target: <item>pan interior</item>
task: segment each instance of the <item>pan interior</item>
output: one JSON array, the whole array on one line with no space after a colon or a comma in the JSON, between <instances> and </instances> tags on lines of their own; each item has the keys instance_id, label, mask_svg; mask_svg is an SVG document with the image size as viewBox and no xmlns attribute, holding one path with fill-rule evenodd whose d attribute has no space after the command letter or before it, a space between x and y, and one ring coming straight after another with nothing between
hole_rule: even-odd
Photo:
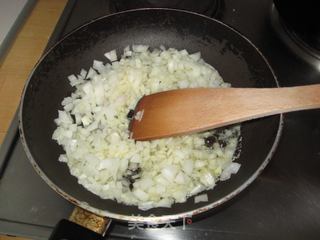
<instances>
[{"instance_id":1,"label":"pan interior","mask_svg":"<svg viewBox=\"0 0 320 240\"><path fill-rule=\"evenodd\" d=\"M216 68L225 81L230 83L235 87L276 87L277 83L270 68L262 56L252 44L238 33L217 21L194 14L181 11L154 9L131 11L101 18L82 27L67 36L45 55L36 67L26 87L22 102L22 107L20 117L22 130L27 152L31 155L34 162L41 171L51 182L51 186L66 193L71 197L87 204L96 209L102 210L102 214L117 218L121 215L149 217L150 215L159 216L182 214L214 203L223 199L248 181L265 162L268 154L274 143L278 133L280 117L274 116L242 124L242 152L238 160L242 165L239 172L227 181L218 183L214 190L207 191L209 202L195 204L192 196L187 202L180 204L175 204L170 208L158 208L143 212L134 206L126 206L110 200L104 200L88 191L78 184L76 178L70 175L67 165L57 161L63 150L56 142L51 139L53 131L56 127L53 120L57 117L57 110L61 108L61 101L73 91L69 84L67 76L80 72L81 68L89 69L94 59L107 62L103 54L111 50L116 49L119 56L127 45L142 44L155 48L161 45L178 49L185 49L190 53L200 51L204 60Z\"/></svg>"}]
</instances>

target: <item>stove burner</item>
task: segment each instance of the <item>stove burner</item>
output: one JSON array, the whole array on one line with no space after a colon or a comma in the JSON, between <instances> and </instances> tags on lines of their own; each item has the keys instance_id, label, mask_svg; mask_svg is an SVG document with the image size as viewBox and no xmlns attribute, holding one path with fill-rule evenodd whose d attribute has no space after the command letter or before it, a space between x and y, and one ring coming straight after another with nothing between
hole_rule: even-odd
<instances>
[{"instance_id":1,"label":"stove burner","mask_svg":"<svg viewBox=\"0 0 320 240\"><path fill-rule=\"evenodd\" d=\"M308 34L302 32L298 32L291 27L280 17L278 12L274 4L271 9L271 24L273 28L280 38L289 48L292 52L308 63L315 67L320 71L320 53L319 36L312 36Z\"/></svg>"},{"instance_id":2,"label":"stove burner","mask_svg":"<svg viewBox=\"0 0 320 240\"><path fill-rule=\"evenodd\" d=\"M125 10L141 8L166 8L181 9L195 12L219 19L221 16L224 4L224 0L203 0L199 1L195 0L133 0L135 1L129 0L110 0L110 7L113 12L125 11Z\"/></svg>"}]
</instances>

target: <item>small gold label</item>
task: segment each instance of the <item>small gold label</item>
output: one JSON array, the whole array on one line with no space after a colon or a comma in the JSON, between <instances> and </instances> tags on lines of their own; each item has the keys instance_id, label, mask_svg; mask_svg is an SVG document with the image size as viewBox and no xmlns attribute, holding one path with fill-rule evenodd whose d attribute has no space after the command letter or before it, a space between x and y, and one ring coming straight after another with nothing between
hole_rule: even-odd
<instances>
[{"instance_id":1,"label":"small gold label","mask_svg":"<svg viewBox=\"0 0 320 240\"><path fill-rule=\"evenodd\" d=\"M110 220L110 219L96 215L79 207L75 207L69 219L71 221L78 224L95 232L102 235L105 233L107 227Z\"/></svg>"}]
</instances>

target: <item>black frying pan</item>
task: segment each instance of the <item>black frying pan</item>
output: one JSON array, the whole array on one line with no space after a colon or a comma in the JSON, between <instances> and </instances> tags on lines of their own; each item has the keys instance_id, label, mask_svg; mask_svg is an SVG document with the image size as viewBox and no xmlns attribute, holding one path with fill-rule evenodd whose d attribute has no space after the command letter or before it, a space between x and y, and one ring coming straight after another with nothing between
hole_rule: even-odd
<instances>
[{"instance_id":1,"label":"black frying pan","mask_svg":"<svg viewBox=\"0 0 320 240\"><path fill-rule=\"evenodd\" d=\"M79 73L81 68L89 69L94 59L105 61L104 53L116 48L119 56L127 45L138 44L145 44L153 48L162 45L179 49L187 49L190 53L200 51L204 60L216 68L225 81L232 83L233 87L278 87L274 73L264 57L252 43L238 32L221 22L196 14L184 11L164 9L143 9L119 13L100 18L82 26L68 35L47 52L38 63L32 73L23 93L20 112L20 129L22 141L28 157L38 173L54 190L72 203L99 215L122 221L135 221L147 223L160 223L177 220L187 216L198 214L217 207L238 194L252 182L264 168L270 159L279 139L281 129L282 119L280 115L249 122L242 124L242 152L238 160L242 165L239 172L227 181L219 183L213 190L207 191L209 202L194 203L194 199L190 198L186 203L175 204L170 208L158 208L146 211L142 211L134 206L127 206L111 200L104 200L93 194L77 183L77 179L70 174L66 164L58 162L58 156L64 151L51 137L56 126L53 120L57 117L57 112L61 107L61 101L73 91L67 78L70 74Z\"/></svg>"}]
</instances>

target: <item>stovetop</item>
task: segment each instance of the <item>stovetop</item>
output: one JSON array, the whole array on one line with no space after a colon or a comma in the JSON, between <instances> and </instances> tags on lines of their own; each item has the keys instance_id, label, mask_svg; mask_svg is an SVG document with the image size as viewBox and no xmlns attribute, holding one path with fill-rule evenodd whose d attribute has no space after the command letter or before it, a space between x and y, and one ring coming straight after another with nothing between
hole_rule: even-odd
<instances>
[{"instance_id":1,"label":"stovetop","mask_svg":"<svg viewBox=\"0 0 320 240\"><path fill-rule=\"evenodd\" d=\"M286 114L282 138L275 154L272 160L265 170L251 186L230 203L217 211L207 214L184 225L178 224L173 227L151 228L142 228L138 225L113 222L106 239L115 239L219 239L320 239L320 110L313 110ZM17 129L17 118L15 117L0 151L0 233L28 237L35 239L47 239L56 223L62 218L67 218L74 206L62 198L47 186L32 168L25 155L20 142ZM270 22L271 0L221 0L222 6L219 17L222 21L234 27L247 36L264 54L269 61L277 76L281 86L290 86L316 83L320 83L320 72L294 55L282 42L272 28ZM110 13L109 0L74 0L69 1L54 32L48 45L50 46L65 34L81 24L94 18Z\"/></svg>"}]
</instances>

